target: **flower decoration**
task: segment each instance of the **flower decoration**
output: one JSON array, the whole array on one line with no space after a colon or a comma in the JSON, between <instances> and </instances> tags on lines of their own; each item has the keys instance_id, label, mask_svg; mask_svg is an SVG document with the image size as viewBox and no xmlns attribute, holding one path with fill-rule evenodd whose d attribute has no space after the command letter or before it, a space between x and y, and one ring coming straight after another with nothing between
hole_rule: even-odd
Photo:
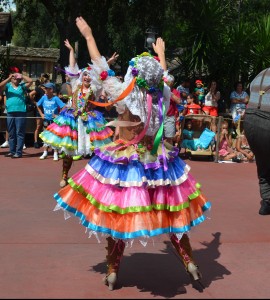
<instances>
[{"instance_id":1,"label":"flower decoration","mask_svg":"<svg viewBox=\"0 0 270 300\"><path fill-rule=\"evenodd\" d=\"M115 72L113 70L109 69L108 72L108 76L115 76Z\"/></svg>"},{"instance_id":2,"label":"flower decoration","mask_svg":"<svg viewBox=\"0 0 270 300\"><path fill-rule=\"evenodd\" d=\"M132 74L135 78L137 76L139 72L137 68L133 67L131 73L132 71Z\"/></svg>"},{"instance_id":3,"label":"flower decoration","mask_svg":"<svg viewBox=\"0 0 270 300\"><path fill-rule=\"evenodd\" d=\"M134 66L135 65L135 61L131 60L130 59L129 64L130 66Z\"/></svg>"},{"instance_id":4,"label":"flower decoration","mask_svg":"<svg viewBox=\"0 0 270 300\"><path fill-rule=\"evenodd\" d=\"M100 78L99 76L100 80L101 80L103 81L107 79L108 76L115 76L115 72L113 70L109 69L108 71L102 71L100 74Z\"/></svg>"},{"instance_id":5,"label":"flower decoration","mask_svg":"<svg viewBox=\"0 0 270 300\"><path fill-rule=\"evenodd\" d=\"M106 71L102 71L100 74L100 78L103 82L108 76L108 72Z\"/></svg>"},{"instance_id":6,"label":"flower decoration","mask_svg":"<svg viewBox=\"0 0 270 300\"><path fill-rule=\"evenodd\" d=\"M142 57L143 56L153 56L148 52L143 52L140 56Z\"/></svg>"},{"instance_id":7,"label":"flower decoration","mask_svg":"<svg viewBox=\"0 0 270 300\"><path fill-rule=\"evenodd\" d=\"M157 87L154 86L150 87L148 85L145 79L140 77L139 72L139 70L137 66L138 62L139 59L143 57L149 57L153 58L158 61L160 61L158 57L156 56L151 55L149 52L144 52L141 54L136 56L136 57L129 61L129 65L131 68L131 74L136 78L136 82L137 84L140 88L144 88L150 93L154 93L158 91L163 89L164 78L161 80Z\"/></svg>"}]
</instances>

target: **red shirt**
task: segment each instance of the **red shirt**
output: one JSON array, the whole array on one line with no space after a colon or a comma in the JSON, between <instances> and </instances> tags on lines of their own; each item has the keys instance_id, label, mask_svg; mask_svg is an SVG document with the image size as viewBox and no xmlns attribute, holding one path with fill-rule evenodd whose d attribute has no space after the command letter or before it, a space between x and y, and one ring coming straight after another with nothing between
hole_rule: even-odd
<instances>
[{"instance_id":1,"label":"red shirt","mask_svg":"<svg viewBox=\"0 0 270 300\"><path fill-rule=\"evenodd\" d=\"M170 99L170 103L169 108L167 112L167 116L175 116L176 112L178 111L177 108L176 104L174 100ZM176 97L180 98L180 92L177 90L173 88L172 90L171 88L171 91Z\"/></svg>"},{"instance_id":2,"label":"red shirt","mask_svg":"<svg viewBox=\"0 0 270 300\"><path fill-rule=\"evenodd\" d=\"M187 105L187 110L186 115L191 114L199 114L199 111L201 111L201 106L197 104L194 103L192 104Z\"/></svg>"}]
</instances>

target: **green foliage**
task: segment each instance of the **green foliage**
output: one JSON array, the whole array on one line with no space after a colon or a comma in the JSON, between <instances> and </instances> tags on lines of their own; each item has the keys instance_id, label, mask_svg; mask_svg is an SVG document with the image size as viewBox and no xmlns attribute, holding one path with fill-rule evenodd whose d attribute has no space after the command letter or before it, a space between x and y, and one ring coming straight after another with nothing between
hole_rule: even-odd
<instances>
[{"instance_id":1,"label":"green foliage","mask_svg":"<svg viewBox=\"0 0 270 300\"><path fill-rule=\"evenodd\" d=\"M35 0L15 0L16 6L16 12L13 13L14 36L12 41L15 46L28 47L55 48L59 47L59 33L55 24L50 15L43 5L39 1Z\"/></svg>"},{"instance_id":2,"label":"green foliage","mask_svg":"<svg viewBox=\"0 0 270 300\"><path fill-rule=\"evenodd\" d=\"M9 74L9 70L12 65L14 64L14 59L13 61L10 57L10 48L8 47L6 47L6 51L1 52L0 55L0 82L7 78Z\"/></svg>"},{"instance_id":3,"label":"green foliage","mask_svg":"<svg viewBox=\"0 0 270 300\"><path fill-rule=\"evenodd\" d=\"M78 62L80 67L84 67L90 60L85 41L80 35L75 24L76 16L83 16L92 28L99 49L102 55L109 58L116 50L120 55L118 61L124 73L131 57L144 51L145 32L148 27L153 26L166 43L166 55L172 72L176 79L176 85L182 77L189 77L193 80L199 77L206 83L213 79L217 80L224 95L228 97L235 81L241 79L248 83L255 75L270 64L270 41L269 37L270 27L270 20L268 14L270 7L270 0L151 0L147 1L139 0L61 0L14 0L17 6L17 10L13 15L14 34L13 43L20 46L43 47L60 47L60 58L59 63L62 68L67 65L69 53L64 45L64 41L67 37L73 45L78 41ZM0 4L6 4L11 1L0 0Z\"/></svg>"}]
</instances>

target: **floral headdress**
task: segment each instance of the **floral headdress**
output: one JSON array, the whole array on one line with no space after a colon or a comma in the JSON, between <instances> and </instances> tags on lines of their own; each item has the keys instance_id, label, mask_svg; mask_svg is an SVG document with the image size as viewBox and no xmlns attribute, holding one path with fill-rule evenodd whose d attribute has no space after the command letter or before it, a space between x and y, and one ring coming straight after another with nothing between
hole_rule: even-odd
<instances>
[{"instance_id":1,"label":"floral headdress","mask_svg":"<svg viewBox=\"0 0 270 300\"><path fill-rule=\"evenodd\" d=\"M162 90L163 86L163 79L161 75L159 72L153 76L153 72L151 66L153 66L153 64L151 60L149 60L150 57L153 58L159 62L160 61L158 57L154 56L147 52L143 52L142 54L138 55L131 60L129 61L129 65L131 68L131 72L132 76L136 78L136 83L140 88L144 88L150 93L154 93L160 90ZM151 70L150 72L148 71Z\"/></svg>"}]
</instances>

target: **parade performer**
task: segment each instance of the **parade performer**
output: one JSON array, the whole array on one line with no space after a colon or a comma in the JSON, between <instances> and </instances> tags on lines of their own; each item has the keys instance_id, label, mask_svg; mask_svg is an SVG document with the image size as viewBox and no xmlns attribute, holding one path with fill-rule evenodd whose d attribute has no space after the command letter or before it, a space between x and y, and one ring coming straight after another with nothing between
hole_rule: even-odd
<instances>
[{"instance_id":1,"label":"parade performer","mask_svg":"<svg viewBox=\"0 0 270 300\"><path fill-rule=\"evenodd\" d=\"M106 237L107 243L107 273L103 280L105 284L109 286L109 290L113 290L117 281L120 261L127 243L132 244L133 240L138 240L145 246L149 240L164 234L168 235L192 280L200 282L201 274L194 260L188 234L192 227L199 225L206 219L205 212L210 209L211 205L200 190L200 185L189 172L190 168L178 155L178 149L163 139L164 118L170 102L170 89L163 80L166 67L165 56L165 42L159 37L153 47L158 56L157 58L146 52L131 59L123 83L114 76L110 76L110 70L105 58L100 55L90 27L82 17L77 17L76 24L81 33L85 37L92 62L93 78L100 80L105 91L109 97L110 103L115 105L119 116L113 124L119 128L119 139L95 150L95 154L83 169L74 174L68 181L68 185L56 193L54 197L57 202L55 210L62 209L66 214L71 213L81 220L81 224L89 230L89 236L93 235L99 240Z\"/></svg>"},{"instance_id":2,"label":"parade performer","mask_svg":"<svg viewBox=\"0 0 270 300\"><path fill-rule=\"evenodd\" d=\"M87 156L92 155L94 148L99 147L110 142L113 132L110 128L105 126L107 122L100 111L95 110L93 105L90 101L96 100L96 95L101 92L102 86L97 82L92 82L92 69L90 65L80 70L76 62L74 50L67 39L64 44L69 50L69 66L65 68L65 72L70 76L70 89L69 93L72 97L71 107L65 109L54 119L53 123L46 128L40 135L41 139L48 145L52 146L62 152L63 159L62 174L60 183L60 187L64 187L67 183L68 173L71 167L74 157ZM111 62L117 57L115 52L109 62Z\"/></svg>"}]
</instances>

